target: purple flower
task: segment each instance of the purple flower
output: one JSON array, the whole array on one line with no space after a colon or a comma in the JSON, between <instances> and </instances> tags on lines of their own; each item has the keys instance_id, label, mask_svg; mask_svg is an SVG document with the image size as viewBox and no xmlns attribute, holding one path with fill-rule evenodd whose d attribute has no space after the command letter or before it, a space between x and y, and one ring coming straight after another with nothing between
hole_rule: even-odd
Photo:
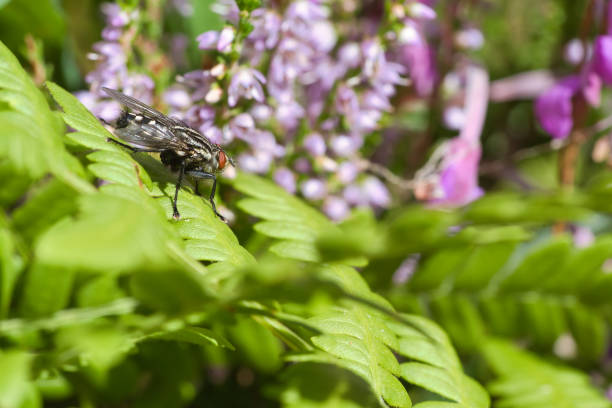
<instances>
[{"instance_id":1,"label":"purple flower","mask_svg":"<svg viewBox=\"0 0 612 408\"><path fill-rule=\"evenodd\" d=\"M373 90L369 90L364 93L363 97L362 106L363 108L381 111L391 111L392 107L390 102L387 96L379 93Z\"/></svg>"},{"instance_id":2,"label":"purple flower","mask_svg":"<svg viewBox=\"0 0 612 408\"><path fill-rule=\"evenodd\" d=\"M564 51L564 57L567 62L572 65L576 65L580 63L584 58L585 50L583 42L578 38L574 38L568 42L565 46Z\"/></svg>"},{"instance_id":3,"label":"purple flower","mask_svg":"<svg viewBox=\"0 0 612 408\"><path fill-rule=\"evenodd\" d=\"M326 147L325 141L321 135L317 133L313 133L308 136L304 139L303 145L306 150L312 155L316 157L317 156L322 156L324 153L325 155Z\"/></svg>"},{"instance_id":4,"label":"purple flower","mask_svg":"<svg viewBox=\"0 0 612 408\"><path fill-rule=\"evenodd\" d=\"M78 91L74 93L74 95L87 109L91 111L95 107L97 100L97 96L91 92L89 91Z\"/></svg>"},{"instance_id":5,"label":"purple flower","mask_svg":"<svg viewBox=\"0 0 612 408\"><path fill-rule=\"evenodd\" d=\"M601 95L602 81L601 77L594 72L588 72L582 79L583 83L582 93L586 101L592 106L596 107L600 105L601 99Z\"/></svg>"},{"instance_id":6,"label":"purple flower","mask_svg":"<svg viewBox=\"0 0 612 408\"><path fill-rule=\"evenodd\" d=\"M275 116L277 120L284 128L288 130L292 130L296 128L299 124L299 120L304 116L305 112L302 106L294 100L290 100L285 103L282 103L277 107Z\"/></svg>"},{"instance_id":7,"label":"purple flower","mask_svg":"<svg viewBox=\"0 0 612 408\"><path fill-rule=\"evenodd\" d=\"M464 127L465 121L465 114L464 110L457 106L450 106L444 110L443 117L444 123L448 129L458 130Z\"/></svg>"},{"instance_id":8,"label":"purple flower","mask_svg":"<svg viewBox=\"0 0 612 408\"><path fill-rule=\"evenodd\" d=\"M212 11L224 17L224 19L237 26L240 18L240 11L235 1L233 0L216 0L211 7Z\"/></svg>"},{"instance_id":9,"label":"purple flower","mask_svg":"<svg viewBox=\"0 0 612 408\"><path fill-rule=\"evenodd\" d=\"M108 122L112 122L118 118L121 111L121 107L119 103L113 100L106 100L102 101L98 101L94 107L92 111L96 116Z\"/></svg>"},{"instance_id":10,"label":"purple flower","mask_svg":"<svg viewBox=\"0 0 612 408\"><path fill-rule=\"evenodd\" d=\"M407 66L409 70L410 77L414 85L415 89L420 96L428 96L432 91L436 80L436 76L434 52L426 43L422 42L421 43L409 45L402 47L401 54L402 59Z\"/></svg>"},{"instance_id":11,"label":"purple flower","mask_svg":"<svg viewBox=\"0 0 612 408\"><path fill-rule=\"evenodd\" d=\"M90 55L94 60L98 60L102 59L102 63L105 69L114 70L124 67L127 60L126 56L120 44L113 42L99 42L94 44L92 48L97 54Z\"/></svg>"},{"instance_id":12,"label":"purple flower","mask_svg":"<svg viewBox=\"0 0 612 408\"><path fill-rule=\"evenodd\" d=\"M462 30L456 33L455 37L455 41L457 45L465 49L478 49L482 47L484 43L484 37L481 31L475 28L467 28L469 29Z\"/></svg>"},{"instance_id":13,"label":"purple flower","mask_svg":"<svg viewBox=\"0 0 612 408\"><path fill-rule=\"evenodd\" d=\"M301 20L306 23L316 20L318 20L326 18L328 14L328 10L316 1L299 0L291 2L291 3L286 12L286 18L289 20Z\"/></svg>"},{"instance_id":14,"label":"purple flower","mask_svg":"<svg viewBox=\"0 0 612 408\"><path fill-rule=\"evenodd\" d=\"M219 31L206 31L195 38L197 40L199 49L210 50L215 49L219 40Z\"/></svg>"},{"instance_id":15,"label":"purple flower","mask_svg":"<svg viewBox=\"0 0 612 408\"><path fill-rule=\"evenodd\" d=\"M266 82L265 77L257 70L250 68L241 68L232 78L228 90L228 103L230 107L234 107L240 98L253 99L259 102L263 102L265 97L262 85L261 84Z\"/></svg>"},{"instance_id":16,"label":"purple flower","mask_svg":"<svg viewBox=\"0 0 612 408\"><path fill-rule=\"evenodd\" d=\"M307 199L313 201L319 200L325 197L327 193L327 188L325 182L319 179L313 179L315 178L304 181L301 185L301 191L303 196Z\"/></svg>"},{"instance_id":17,"label":"purple flower","mask_svg":"<svg viewBox=\"0 0 612 408\"><path fill-rule=\"evenodd\" d=\"M419 19L423 19L430 20L436 18L436 12L431 8L425 4L420 2L414 1L408 5L408 13L413 17Z\"/></svg>"},{"instance_id":18,"label":"purple flower","mask_svg":"<svg viewBox=\"0 0 612 408\"><path fill-rule=\"evenodd\" d=\"M315 34L311 37L314 48L322 52L326 53L332 50L336 43L337 39L337 35L333 26L329 21L325 20L321 20L314 22L312 29Z\"/></svg>"},{"instance_id":19,"label":"purple flower","mask_svg":"<svg viewBox=\"0 0 612 408\"><path fill-rule=\"evenodd\" d=\"M403 261L393 275L392 280L395 285L400 285L404 284L411 278L415 271L419 261L420 256L418 254L410 256Z\"/></svg>"},{"instance_id":20,"label":"purple flower","mask_svg":"<svg viewBox=\"0 0 612 408\"><path fill-rule=\"evenodd\" d=\"M343 197L350 205L355 206L364 206L368 204L368 198L361 187L354 184L352 184L345 187L343 191Z\"/></svg>"},{"instance_id":21,"label":"purple flower","mask_svg":"<svg viewBox=\"0 0 612 408\"><path fill-rule=\"evenodd\" d=\"M250 109L250 113L255 120L259 122L264 122L270 119L272 115L272 110L268 105L262 104L256 104Z\"/></svg>"},{"instance_id":22,"label":"purple flower","mask_svg":"<svg viewBox=\"0 0 612 408\"><path fill-rule=\"evenodd\" d=\"M363 184L363 191L369 202L372 206L385 208L388 207L391 201L390 193L386 187L378 178L371 176L366 179Z\"/></svg>"},{"instance_id":23,"label":"purple flower","mask_svg":"<svg viewBox=\"0 0 612 408\"><path fill-rule=\"evenodd\" d=\"M483 194L482 190L478 185L478 165L480 158L481 150L479 145L463 138L457 137L448 142L445 146L445 153L439 178L439 185L438 196L429 201L435 204L445 206L459 206L464 205L474 200Z\"/></svg>"},{"instance_id":24,"label":"purple flower","mask_svg":"<svg viewBox=\"0 0 612 408\"><path fill-rule=\"evenodd\" d=\"M191 99L188 93L185 89L180 86L175 85L168 88L164 93L163 98L166 103L173 108L178 109L185 109L191 106Z\"/></svg>"},{"instance_id":25,"label":"purple flower","mask_svg":"<svg viewBox=\"0 0 612 408\"><path fill-rule=\"evenodd\" d=\"M601 78L605 84L612 85L612 35L603 35L597 37L594 43L593 54L593 69Z\"/></svg>"},{"instance_id":26,"label":"purple flower","mask_svg":"<svg viewBox=\"0 0 612 408\"><path fill-rule=\"evenodd\" d=\"M571 131L573 126L572 111L572 99L579 88L579 78L576 76L569 76L560 81L548 90L540 95L536 100L535 109L536 116L543 129L555 138L564 138L568 136Z\"/></svg>"},{"instance_id":27,"label":"purple flower","mask_svg":"<svg viewBox=\"0 0 612 408\"><path fill-rule=\"evenodd\" d=\"M294 164L294 168L297 172L302 173L307 173L311 171L312 167L310 162L307 158L303 157L301 157L296 160Z\"/></svg>"},{"instance_id":28,"label":"purple flower","mask_svg":"<svg viewBox=\"0 0 612 408\"><path fill-rule=\"evenodd\" d=\"M171 3L172 5L182 16L187 17L192 15L194 10L193 11L193 6L190 1L191 0L172 0Z\"/></svg>"},{"instance_id":29,"label":"purple flower","mask_svg":"<svg viewBox=\"0 0 612 408\"><path fill-rule=\"evenodd\" d=\"M588 247L593 244L595 240L595 236L591 229L587 227L581 226L574 226L572 229L573 241L575 248L584 248Z\"/></svg>"},{"instance_id":30,"label":"purple flower","mask_svg":"<svg viewBox=\"0 0 612 408\"><path fill-rule=\"evenodd\" d=\"M251 135L255 128L255 123L252 117L247 113L242 113L231 119L229 123L224 129L224 133L227 133L226 137L227 141L232 140L236 137L248 142L251 141Z\"/></svg>"},{"instance_id":31,"label":"purple flower","mask_svg":"<svg viewBox=\"0 0 612 408\"><path fill-rule=\"evenodd\" d=\"M356 92L350 87L342 83L338 88L336 92L335 105L337 111L342 114L348 116L353 115L357 113L359 109L359 103Z\"/></svg>"},{"instance_id":32,"label":"purple flower","mask_svg":"<svg viewBox=\"0 0 612 408\"><path fill-rule=\"evenodd\" d=\"M127 12L123 11L119 5L114 3L103 3L101 6L102 13L104 14L107 24L113 27L122 27L128 24L130 20L130 17Z\"/></svg>"},{"instance_id":33,"label":"purple flower","mask_svg":"<svg viewBox=\"0 0 612 408\"><path fill-rule=\"evenodd\" d=\"M286 37L281 40L271 61L268 75L271 81L277 84L287 84L305 72L311 69L313 65L314 51L309 45L294 38Z\"/></svg>"},{"instance_id":34,"label":"purple flower","mask_svg":"<svg viewBox=\"0 0 612 408\"><path fill-rule=\"evenodd\" d=\"M276 46L279 38L281 19L278 13L272 10L262 8L254 10L251 14L251 24L253 25L253 29L247 38L254 43L254 47L259 51L266 49L271 49Z\"/></svg>"},{"instance_id":35,"label":"purple flower","mask_svg":"<svg viewBox=\"0 0 612 408\"><path fill-rule=\"evenodd\" d=\"M340 64L349 68L354 68L358 66L361 62L361 49L358 43L351 42L344 45L339 49L338 53L338 57Z\"/></svg>"},{"instance_id":36,"label":"purple flower","mask_svg":"<svg viewBox=\"0 0 612 408\"><path fill-rule=\"evenodd\" d=\"M332 150L337 156L344 157L351 156L360 148L363 143L363 139L359 136L355 135L351 136L345 135L339 135L332 138L330 144Z\"/></svg>"},{"instance_id":37,"label":"purple flower","mask_svg":"<svg viewBox=\"0 0 612 408\"><path fill-rule=\"evenodd\" d=\"M224 141L223 133L218 127L209 125L205 130L201 130L205 137L207 137L212 143L219 144L223 144L229 142L225 140Z\"/></svg>"},{"instance_id":38,"label":"purple flower","mask_svg":"<svg viewBox=\"0 0 612 408\"><path fill-rule=\"evenodd\" d=\"M280 157L284 156L285 152L285 148L277 143L272 132L256 129L251 132L251 140L248 142L259 152L265 152L275 157Z\"/></svg>"},{"instance_id":39,"label":"purple flower","mask_svg":"<svg viewBox=\"0 0 612 408\"><path fill-rule=\"evenodd\" d=\"M356 178L358 174L359 169L353 162L347 161L339 165L336 175L339 181L343 184L347 184L353 182Z\"/></svg>"},{"instance_id":40,"label":"purple flower","mask_svg":"<svg viewBox=\"0 0 612 408\"><path fill-rule=\"evenodd\" d=\"M335 221L340 221L347 217L349 213L349 207L345 200L339 197L335 196L328 196L325 200L323 204L323 210L326 215L331 219Z\"/></svg>"},{"instance_id":41,"label":"purple flower","mask_svg":"<svg viewBox=\"0 0 612 408\"><path fill-rule=\"evenodd\" d=\"M235 29L230 26L226 26L220 33L218 42L216 47L219 52L227 53L231 50L231 46L233 41L235 37Z\"/></svg>"},{"instance_id":42,"label":"purple flower","mask_svg":"<svg viewBox=\"0 0 612 408\"><path fill-rule=\"evenodd\" d=\"M287 191L293 194L296 192L296 178L294 173L289 169L285 167L280 167L282 168L277 169L274 175L275 182Z\"/></svg>"},{"instance_id":43,"label":"purple flower","mask_svg":"<svg viewBox=\"0 0 612 408\"><path fill-rule=\"evenodd\" d=\"M269 169L273 159L271 155L267 154L268 153L258 151L253 154L248 154L246 153L242 154L238 157L239 167L245 171L254 173L265 174Z\"/></svg>"},{"instance_id":44,"label":"purple flower","mask_svg":"<svg viewBox=\"0 0 612 408\"><path fill-rule=\"evenodd\" d=\"M131 96L148 104L152 104L153 100L153 91L155 84L153 80L148 76L144 74L132 74L127 77L123 82L123 92L127 95Z\"/></svg>"},{"instance_id":45,"label":"purple flower","mask_svg":"<svg viewBox=\"0 0 612 408\"><path fill-rule=\"evenodd\" d=\"M398 34L398 39L399 43L404 45L413 44L417 44L421 43L422 39L420 34L415 25L410 19L405 21L403 26Z\"/></svg>"},{"instance_id":46,"label":"purple flower","mask_svg":"<svg viewBox=\"0 0 612 408\"><path fill-rule=\"evenodd\" d=\"M178 77L178 82L192 89L191 99L195 102L198 101L203 100L209 92L214 81L214 79L209 70L198 70L194 71L188 72L183 75Z\"/></svg>"},{"instance_id":47,"label":"purple flower","mask_svg":"<svg viewBox=\"0 0 612 408\"><path fill-rule=\"evenodd\" d=\"M393 85L406 85L407 83L405 79L400 76L404 73L404 68L399 64L387 61L382 45L377 41L371 40L367 40L362 43L362 50L364 57L363 74L371 81L373 85L386 94L384 85L388 84Z\"/></svg>"},{"instance_id":48,"label":"purple flower","mask_svg":"<svg viewBox=\"0 0 612 408\"><path fill-rule=\"evenodd\" d=\"M102 31L101 35L103 40L108 41L115 42L113 41L118 41L123 33L122 29L118 27L105 27Z\"/></svg>"}]
</instances>

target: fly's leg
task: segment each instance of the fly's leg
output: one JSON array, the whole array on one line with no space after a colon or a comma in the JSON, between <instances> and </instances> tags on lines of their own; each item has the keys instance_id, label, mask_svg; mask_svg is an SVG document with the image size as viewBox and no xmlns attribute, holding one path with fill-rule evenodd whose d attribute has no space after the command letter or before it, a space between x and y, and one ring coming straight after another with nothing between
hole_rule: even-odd
<instances>
[{"instance_id":1,"label":"fly's leg","mask_svg":"<svg viewBox=\"0 0 612 408\"><path fill-rule=\"evenodd\" d=\"M195 181L195 187L194 191L195 195L200 195L199 192L199 183L197 179Z\"/></svg>"},{"instance_id":2,"label":"fly's leg","mask_svg":"<svg viewBox=\"0 0 612 408\"><path fill-rule=\"evenodd\" d=\"M216 206L214 200L216 189L217 180L214 174L201 171L188 171L187 174L191 176L196 178L207 179L212 179L213 181L211 192L209 199L212 209L216 216L218 216L223 222L227 222L225 218L217 211ZM197 185L197 179L196 181L196 187Z\"/></svg>"},{"instance_id":3,"label":"fly's leg","mask_svg":"<svg viewBox=\"0 0 612 408\"><path fill-rule=\"evenodd\" d=\"M178 220L180 217L180 215L177 208L177 203L178 193L180 189L182 182L183 176L185 172L185 166L181 164L179 171L178 181L177 181L173 202L173 217Z\"/></svg>"},{"instance_id":4,"label":"fly's leg","mask_svg":"<svg viewBox=\"0 0 612 408\"><path fill-rule=\"evenodd\" d=\"M105 140L107 140L107 142L111 142L125 148L131 150L132 152L136 152L141 151L131 146L124 143L118 141L109 137Z\"/></svg>"}]
</instances>

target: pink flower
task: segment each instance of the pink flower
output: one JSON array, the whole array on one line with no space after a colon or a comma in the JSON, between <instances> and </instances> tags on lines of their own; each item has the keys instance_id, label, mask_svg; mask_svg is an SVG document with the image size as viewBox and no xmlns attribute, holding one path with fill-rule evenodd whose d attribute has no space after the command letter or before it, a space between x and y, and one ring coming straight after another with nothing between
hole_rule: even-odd
<instances>
[{"instance_id":1,"label":"pink flower","mask_svg":"<svg viewBox=\"0 0 612 408\"><path fill-rule=\"evenodd\" d=\"M593 54L593 70L600 76L604 83L608 85L612 84L612 35L604 35L597 37L594 43Z\"/></svg>"},{"instance_id":2,"label":"pink flower","mask_svg":"<svg viewBox=\"0 0 612 408\"><path fill-rule=\"evenodd\" d=\"M535 105L535 110L536 116L542 128L554 138L564 138L568 136L572 129L573 125L573 119L572 115L573 111L572 100L577 93L581 92L585 100L592 106L598 106L600 102L600 95L602 82L600 77L593 71L588 68L580 75L574 75L563 78L537 98Z\"/></svg>"},{"instance_id":3,"label":"pink flower","mask_svg":"<svg viewBox=\"0 0 612 408\"><path fill-rule=\"evenodd\" d=\"M415 44L409 44L402 47L402 60L409 69L410 78L412 79L415 89L420 96L424 96L428 95L432 92L436 79L436 75L434 51L424 42L420 42Z\"/></svg>"},{"instance_id":4,"label":"pink flower","mask_svg":"<svg viewBox=\"0 0 612 408\"><path fill-rule=\"evenodd\" d=\"M568 136L571 131L573 126L572 109L572 99L579 88L579 80L577 76L570 76L563 79L538 97L535 104L535 113L542 128L554 138L564 138Z\"/></svg>"},{"instance_id":5,"label":"pink flower","mask_svg":"<svg viewBox=\"0 0 612 408\"><path fill-rule=\"evenodd\" d=\"M481 151L480 146L462 138L455 138L448 143L448 147L440 176L441 197L433 201L433 203L443 205L464 205L474 200L482 195L483 191L478 185L478 164L480 159Z\"/></svg>"}]
</instances>

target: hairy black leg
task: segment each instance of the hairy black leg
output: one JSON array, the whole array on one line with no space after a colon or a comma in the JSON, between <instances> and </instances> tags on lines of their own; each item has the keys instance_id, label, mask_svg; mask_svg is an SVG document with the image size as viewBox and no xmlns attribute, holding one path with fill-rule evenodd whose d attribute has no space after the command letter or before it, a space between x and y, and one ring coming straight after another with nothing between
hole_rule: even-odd
<instances>
[{"instance_id":1,"label":"hairy black leg","mask_svg":"<svg viewBox=\"0 0 612 408\"><path fill-rule=\"evenodd\" d=\"M183 176L185 172L185 166L181 164L179 171L178 181L177 182L175 192L173 203L173 216L175 219L179 219L180 215L177 208L177 203L178 193L180 189L182 182Z\"/></svg>"},{"instance_id":2,"label":"hairy black leg","mask_svg":"<svg viewBox=\"0 0 612 408\"><path fill-rule=\"evenodd\" d=\"M211 192L209 199L212 209L216 216L218 216L224 223L227 220L217 211L216 206L214 200L216 189L217 180L214 174L201 171L188 171L187 174L191 176L196 178L207 179L212 179L213 181ZM197 184L197 179L196 182Z\"/></svg>"},{"instance_id":3,"label":"hairy black leg","mask_svg":"<svg viewBox=\"0 0 612 408\"><path fill-rule=\"evenodd\" d=\"M133 152L138 152L139 150L131 146L124 143L118 141L109 137L107 138L107 142L111 142L116 144L120 146L130 150Z\"/></svg>"},{"instance_id":4,"label":"hairy black leg","mask_svg":"<svg viewBox=\"0 0 612 408\"><path fill-rule=\"evenodd\" d=\"M111 142L116 144L127 149L128 149L133 152L156 152L159 150L155 149L146 149L136 148L127 144L118 141L109 137L108 139L107 137L107 142Z\"/></svg>"},{"instance_id":5,"label":"hairy black leg","mask_svg":"<svg viewBox=\"0 0 612 408\"><path fill-rule=\"evenodd\" d=\"M112 128L113 125L104 119L100 117L97 117L98 120L104 124L108 126L111 126Z\"/></svg>"},{"instance_id":6,"label":"hairy black leg","mask_svg":"<svg viewBox=\"0 0 612 408\"><path fill-rule=\"evenodd\" d=\"M195 195L200 195L199 192L199 183L197 179L195 181L195 187L194 191Z\"/></svg>"}]
</instances>

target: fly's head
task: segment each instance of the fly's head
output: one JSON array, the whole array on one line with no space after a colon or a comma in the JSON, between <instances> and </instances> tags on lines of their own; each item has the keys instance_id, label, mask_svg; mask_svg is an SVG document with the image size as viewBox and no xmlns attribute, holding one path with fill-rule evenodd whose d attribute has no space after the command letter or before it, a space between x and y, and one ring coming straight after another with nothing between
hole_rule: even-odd
<instances>
[{"instance_id":1,"label":"fly's head","mask_svg":"<svg viewBox=\"0 0 612 408\"><path fill-rule=\"evenodd\" d=\"M216 145L217 149L216 153L214 155L214 159L216 162L216 171L221 171L225 168L228 163L232 165L232 166L236 166L232 158L227 155L222 148L218 145Z\"/></svg>"}]
</instances>

